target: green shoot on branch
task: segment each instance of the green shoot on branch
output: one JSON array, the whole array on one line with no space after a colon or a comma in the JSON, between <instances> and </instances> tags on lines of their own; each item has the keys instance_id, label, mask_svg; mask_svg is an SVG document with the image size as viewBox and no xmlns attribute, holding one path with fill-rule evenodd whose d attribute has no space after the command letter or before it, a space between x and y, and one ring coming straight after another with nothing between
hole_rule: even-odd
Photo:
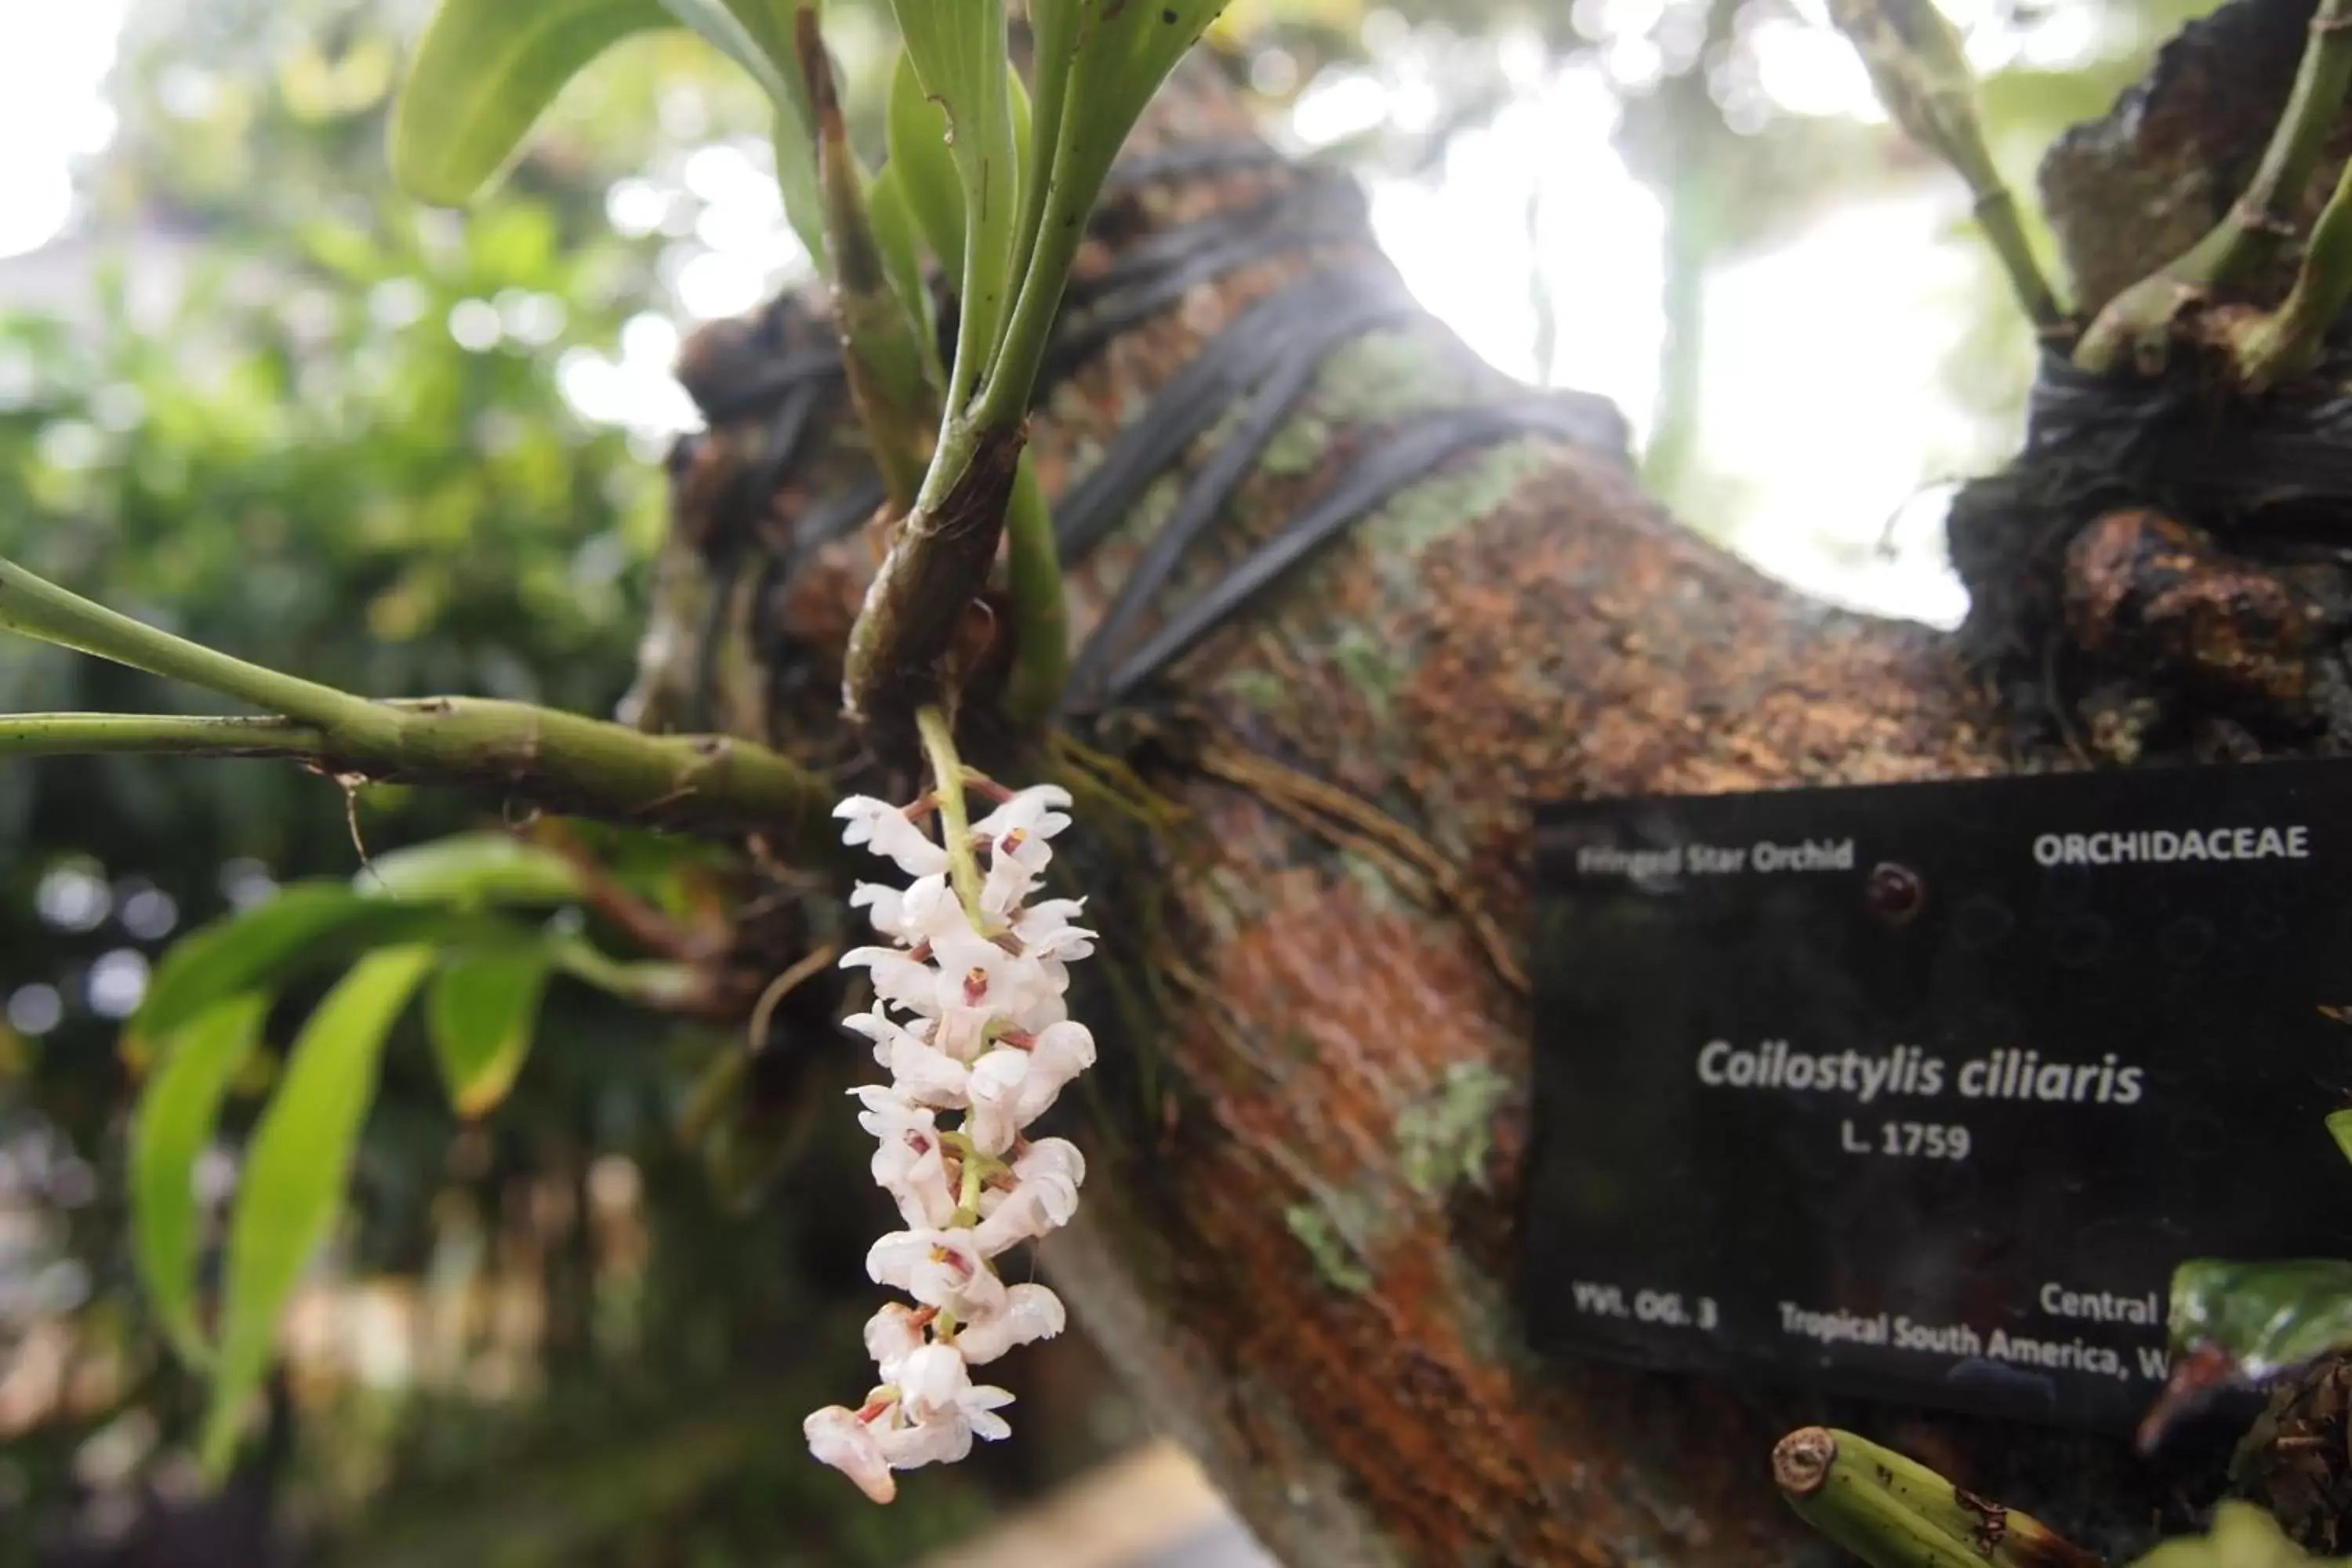
<instances>
[{"instance_id":1,"label":"green shoot on branch","mask_svg":"<svg viewBox=\"0 0 2352 1568\"><path fill-rule=\"evenodd\" d=\"M2074 362L2084 369L2105 374L2128 362L2146 375L2159 373L2168 357L2172 326L2181 311L2258 274L2294 237L2291 214L2303 196L2352 80L2352 0L2319 0L2290 94L2249 185L2220 222L2186 252L2117 295L2099 313L2076 347Z\"/></svg>"},{"instance_id":2,"label":"green shoot on branch","mask_svg":"<svg viewBox=\"0 0 2352 1568\"><path fill-rule=\"evenodd\" d=\"M1958 32L1931 0L1831 0L1832 20L1857 49L1884 107L1911 139L1941 159L1962 177L1974 198L1976 217L2028 319L2045 341L2071 336L2074 324L2045 278L2021 218L2019 205L1991 157L1984 131L1978 86Z\"/></svg>"}]
</instances>

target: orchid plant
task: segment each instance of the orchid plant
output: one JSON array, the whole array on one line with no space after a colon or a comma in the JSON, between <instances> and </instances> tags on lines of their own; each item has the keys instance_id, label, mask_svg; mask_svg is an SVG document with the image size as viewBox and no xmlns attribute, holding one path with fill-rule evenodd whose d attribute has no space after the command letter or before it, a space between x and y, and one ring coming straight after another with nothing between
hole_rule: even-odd
<instances>
[{"instance_id":1,"label":"orchid plant","mask_svg":"<svg viewBox=\"0 0 2352 1568\"><path fill-rule=\"evenodd\" d=\"M1085 1167L1075 1145L1026 1131L1095 1053L1090 1033L1066 1015L1066 964L1092 951L1076 900L1033 900L1071 800L1051 785L1009 792L961 763L952 717L966 705L952 652L974 602L1000 580L1011 603L1002 731L1035 740L1056 707L1067 667L1066 615L1050 514L1024 452L1027 411L1064 290L1112 161L1148 102L1224 0L1024 0L1031 70L1013 70L1007 0L891 0L899 30L886 166L868 170L850 145L814 0L441 0L413 59L393 126L393 171L421 199L459 205L494 183L568 81L627 36L684 26L748 72L773 107L778 184L833 310L850 392L887 498L876 524L888 546L845 648L844 710L886 774L931 780L908 807L855 795L838 808L847 838L897 862L910 886L860 885L854 898L887 941L841 960L868 973L877 1003L845 1026L868 1038L892 1081L860 1090L877 1178L896 1198L907 1226L875 1244L869 1271L915 1301L884 1308L867 1330L882 1381L860 1408L821 1411L806 1424L812 1449L887 1500L894 1469L961 1457L973 1436L1003 1436L1003 1390L971 1384L969 1369L1064 1327L1063 1307L1045 1286L1004 1284L993 1260L1070 1219ZM421 992L458 1112L487 1112L520 1069L545 978L561 973L649 1005L707 1010L713 997L681 936L668 963L624 963L559 931L532 931L499 910L600 898L643 913L630 890L568 857L497 841L400 893L319 887L199 931L176 948L125 1037L125 1055L148 1074L133 1134L138 1265L176 1352L212 1379L203 1457L223 1475L275 1350L278 1320L308 1261L332 1230L392 1023ZM755 836L772 852L835 865L824 814L841 784L740 737L663 735L524 703L467 697L368 698L230 657L109 610L0 560L0 629L176 679L249 710L221 714L17 714L0 719L0 754L149 753L297 759L350 789L374 779L450 784L627 822ZM289 973L331 938L369 951L297 1038L251 1146L228 1228L216 1308L205 1311L190 1173ZM949 361L935 350L931 278L950 279L959 311ZM993 805L977 825L964 812L967 788Z\"/></svg>"}]
</instances>

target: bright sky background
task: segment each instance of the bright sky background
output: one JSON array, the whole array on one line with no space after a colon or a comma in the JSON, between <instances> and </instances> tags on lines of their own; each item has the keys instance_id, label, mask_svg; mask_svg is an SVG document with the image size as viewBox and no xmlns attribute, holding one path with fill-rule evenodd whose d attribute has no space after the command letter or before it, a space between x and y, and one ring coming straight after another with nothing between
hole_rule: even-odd
<instances>
[{"instance_id":1,"label":"bright sky background","mask_svg":"<svg viewBox=\"0 0 2352 1568\"><path fill-rule=\"evenodd\" d=\"M1854 605L1951 624L1964 605L1940 554L1938 455L1979 448L1985 434L1938 383L1938 363L1969 318L1954 305L1977 263L1949 232L1965 204L1939 184L1864 204L1850 204L1787 245L1722 268L1706 296L1699 460L1720 483L1689 503L1700 521L1775 574ZM1656 67L1638 51L1555 68L1532 43L1504 54L1518 98L1493 124L1458 138L1433 182L1376 179L1370 186L1377 233L1423 300L1502 369L1609 395L1647 432L1663 338L1659 203L1630 175L1611 143L1618 113L1603 70L1623 80ZM0 258L35 249L70 224L72 161L102 149L113 125L100 92L126 0L43 6L0 0ZM798 257L769 181L745 149L714 142L685 157L675 182L622 181L607 205L618 228L677 236L665 276L683 321L746 310ZM616 357L580 349L565 359L564 387L584 412L656 436L692 416L665 369L680 323L651 312L633 323ZM1817 19L1768 21L1754 38L1760 86L1790 111L1879 118L1856 59ZM1411 79L1350 70L1318 79L1299 103L1295 131L1307 142L1332 142L1381 119L1434 114L1434 96ZM1556 363L1536 366L1530 280L1539 271L1561 310ZM2016 37L1983 29L1971 37L1981 66L2020 47ZM2089 40L2042 32L2031 40L2042 58L2078 53ZM1661 0L1581 0L1638 23ZM1532 243L1527 216L1532 195L1541 216ZM1957 14L1992 0L1943 0Z\"/></svg>"},{"instance_id":2,"label":"bright sky background","mask_svg":"<svg viewBox=\"0 0 2352 1568\"><path fill-rule=\"evenodd\" d=\"M114 118L99 90L112 57L126 0L81 0L70 5L36 5L33 0L0 0L0 258L21 254L45 244L68 224L72 204L70 162L102 149L113 132Z\"/></svg>"}]
</instances>

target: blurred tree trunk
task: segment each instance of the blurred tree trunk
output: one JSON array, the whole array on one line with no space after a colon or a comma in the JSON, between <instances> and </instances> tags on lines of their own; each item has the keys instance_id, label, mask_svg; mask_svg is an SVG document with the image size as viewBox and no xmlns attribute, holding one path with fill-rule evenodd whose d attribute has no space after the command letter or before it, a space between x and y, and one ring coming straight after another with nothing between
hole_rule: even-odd
<instances>
[{"instance_id":1,"label":"blurred tree trunk","mask_svg":"<svg viewBox=\"0 0 2352 1568\"><path fill-rule=\"evenodd\" d=\"M1124 754L1188 818L1150 846L1108 845L1087 884L1125 980L1091 1015L1101 1024L1097 1157L1084 1220L1045 1255L1081 1321L1129 1377L1155 1423L1186 1443L1289 1564L1822 1563L1769 1484L1767 1452L1780 1432L1823 1417L1865 1426L1969 1483L2106 1546L2144 1542L2158 1520L2156 1486L2117 1443L1529 1356L1513 1306L1512 1216L1526 1140L1528 803L1547 798L1872 784L2158 757L2311 749L2336 734L2323 617L2268 616L2266 595L2342 594L2334 555L2302 549L2293 567L2242 511L2224 538L2183 524L2116 521L2165 489L2118 446L2095 474L2046 450L1964 499L1954 521L1956 555L1978 600L1960 637L1825 609L1684 532L1645 498L1622 452L1551 434L1489 441L1448 456L1246 607L1173 666L1170 679L1085 731L1090 744ZM718 720L846 770L856 761L835 720L838 654L873 546L858 532L795 553L794 535L855 469L830 405L793 435L771 372L818 350L823 330L791 305L705 334L688 352L713 433L681 450L677 524L637 708L646 723ZM2250 0L2228 23L2230 68L2210 69L2211 37L2167 58L2147 98L2075 134L2053 162L2069 258L2101 290L2177 249L2228 200L2283 97L2310 0ZM1330 355L1309 394L1160 595L1177 606L1443 410L1524 405L1529 396L1423 315L1364 334ZM1034 433L1048 490L1066 496L1155 398L1250 305L1318 269L1379 267L1361 218L1199 282L1076 363L1042 404ZM1100 216L1090 278L1184 224L1319 189L1300 171L1265 162L1202 159L1123 189ZM1076 575L1082 637L1231 422L1190 443ZM1158 114L1142 157L1247 135L1234 100L1198 73ZM2129 528L2179 528L2161 604L2078 546Z\"/></svg>"}]
</instances>

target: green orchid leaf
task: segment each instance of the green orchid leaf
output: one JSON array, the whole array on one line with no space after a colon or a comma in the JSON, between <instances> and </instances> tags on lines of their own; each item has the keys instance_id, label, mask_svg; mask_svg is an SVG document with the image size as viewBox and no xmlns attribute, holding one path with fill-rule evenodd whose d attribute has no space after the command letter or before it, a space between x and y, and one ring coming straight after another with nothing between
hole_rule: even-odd
<instances>
[{"instance_id":1,"label":"green orchid leaf","mask_svg":"<svg viewBox=\"0 0 2352 1568\"><path fill-rule=\"evenodd\" d=\"M249 994L216 1004L162 1042L160 1062L140 1096L129 1135L128 1163L133 1261L148 1299L173 1350L192 1367L209 1362L211 1351L196 1317L197 1214L194 1167L214 1136L226 1091L258 1041L268 1002L265 996Z\"/></svg>"},{"instance_id":2,"label":"green orchid leaf","mask_svg":"<svg viewBox=\"0 0 2352 1568\"><path fill-rule=\"evenodd\" d=\"M443 0L428 24L396 101L391 133L392 163L396 182L419 199L448 205L464 205L497 182L517 157L528 134L566 85L614 45L635 34L677 26L694 31L753 77L775 106L777 174L787 216L821 268L824 256L819 222L813 116L791 68L790 7L782 0Z\"/></svg>"},{"instance_id":3,"label":"green orchid leaf","mask_svg":"<svg viewBox=\"0 0 2352 1568\"><path fill-rule=\"evenodd\" d=\"M893 288L916 329L929 379L938 387L945 384L936 362L936 322L923 266L923 243L894 163L884 165L866 189L867 206L875 240Z\"/></svg>"},{"instance_id":4,"label":"green orchid leaf","mask_svg":"<svg viewBox=\"0 0 2352 1568\"><path fill-rule=\"evenodd\" d=\"M941 134L956 171L964 215L961 260L959 344L950 386L950 410L959 407L992 360L1011 309L1020 191L1019 154L1010 77L1004 0L892 0L908 59L922 93L944 116ZM910 175L909 197L922 203Z\"/></svg>"},{"instance_id":5,"label":"green orchid leaf","mask_svg":"<svg viewBox=\"0 0 2352 1568\"><path fill-rule=\"evenodd\" d=\"M2344 1110L2331 1113L2326 1120L2326 1127L2340 1150L2347 1159L2352 1159L2352 1110Z\"/></svg>"},{"instance_id":6,"label":"green orchid leaf","mask_svg":"<svg viewBox=\"0 0 2352 1568\"><path fill-rule=\"evenodd\" d=\"M557 852L495 831L455 835L375 857L352 878L353 889L363 897L464 906L563 904L584 896L585 883L574 861Z\"/></svg>"},{"instance_id":7,"label":"green orchid leaf","mask_svg":"<svg viewBox=\"0 0 2352 1568\"><path fill-rule=\"evenodd\" d=\"M341 1205L362 1124L373 1096L382 1049L390 1027L433 963L432 948L412 945L378 951L364 958L331 991L307 1022L289 1056L282 1078L255 1131L240 1178L227 1237L218 1350L200 1451L206 1471L220 1478L232 1458L247 1402L261 1384L273 1357L279 1319L300 1275L327 1237Z\"/></svg>"},{"instance_id":8,"label":"green orchid leaf","mask_svg":"<svg viewBox=\"0 0 2352 1568\"><path fill-rule=\"evenodd\" d=\"M1090 211L1103 179L1138 119L1175 66L1224 8L1227 0L1162 0L1156 4L1118 4L1107 0L1034 0L1033 10L1040 38L1066 52L1069 62L1066 102L1056 117L1055 178L1067 181L1074 196L1082 192L1086 210Z\"/></svg>"},{"instance_id":9,"label":"green orchid leaf","mask_svg":"<svg viewBox=\"0 0 2352 1568\"><path fill-rule=\"evenodd\" d=\"M659 0L443 0L425 29L395 105L391 134L392 164L396 181L414 196L451 206L467 203L496 181L516 157L526 135L565 85L611 46L632 34L673 24Z\"/></svg>"},{"instance_id":10,"label":"green orchid leaf","mask_svg":"<svg viewBox=\"0 0 2352 1568\"><path fill-rule=\"evenodd\" d=\"M793 40L793 19L799 6L791 0L657 0L673 17L745 70L768 96L776 114L772 135L777 179L787 218L822 275L828 270L821 213L814 111L798 67Z\"/></svg>"},{"instance_id":11,"label":"green orchid leaf","mask_svg":"<svg viewBox=\"0 0 2352 1568\"><path fill-rule=\"evenodd\" d=\"M1025 407L1079 243L1113 162L1144 109L1181 58L1223 10L1227 0L1167 0L1147 5L1111 0L1031 0L1030 17L1037 47L1036 144L1026 171L1015 239L1019 294L981 395L984 421L1004 427L1018 420Z\"/></svg>"},{"instance_id":12,"label":"green orchid leaf","mask_svg":"<svg viewBox=\"0 0 2352 1568\"><path fill-rule=\"evenodd\" d=\"M280 980L325 953L351 952L413 920L411 912L391 904L365 900L341 882L319 881L287 884L265 903L231 914L193 931L171 946L157 966L129 1032L140 1042L161 1042L217 1003Z\"/></svg>"},{"instance_id":13,"label":"green orchid leaf","mask_svg":"<svg viewBox=\"0 0 2352 1568\"><path fill-rule=\"evenodd\" d=\"M883 174L890 178L929 253L951 271L961 268L963 249L963 202L960 179L947 140L947 119L940 105L928 97L911 59L902 50L894 66L886 115L888 157Z\"/></svg>"},{"instance_id":14,"label":"green orchid leaf","mask_svg":"<svg viewBox=\"0 0 2352 1568\"><path fill-rule=\"evenodd\" d=\"M426 1016L433 1047L453 1108L461 1117L477 1118L495 1108L508 1094L527 1056L551 965L547 954L540 949L518 947L445 953L427 994Z\"/></svg>"},{"instance_id":15,"label":"green orchid leaf","mask_svg":"<svg viewBox=\"0 0 2352 1568\"><path fill-rule=\"evenodd\" d=\"M197 928L172 946L158 964L146 994L125 1033L124 1052L133 1062L152 1058L157 1043L218 1002L257 989L277 990L296 975L341 963L373 947L431 940L447 944L529 941L531 933L509 921L443 902L370 896L341 881L288 883L267 901ZM499 885L509 894L520 893L521 879L508 870L494 879L483 874L469 884L478 891ZM440 886L467 886L452 874ZM412 886L433 885L420 874Z\"/></svg>"}]
</instances>

